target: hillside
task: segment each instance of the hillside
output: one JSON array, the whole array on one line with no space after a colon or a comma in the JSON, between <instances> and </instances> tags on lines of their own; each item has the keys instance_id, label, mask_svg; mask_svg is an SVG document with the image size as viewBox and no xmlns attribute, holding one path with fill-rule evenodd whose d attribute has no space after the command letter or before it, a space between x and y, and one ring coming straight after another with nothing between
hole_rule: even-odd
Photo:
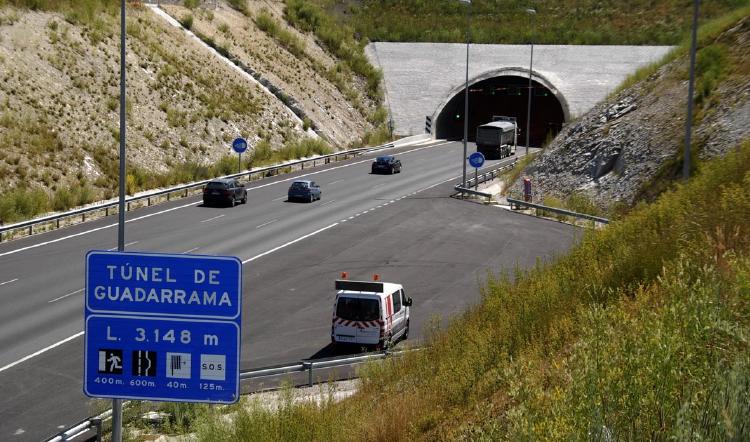
<instances>
[{"instance_id":1,"label":"hillside","mask_svg":"<svg viewBox=\"0 0 750 442\"><path fill-rule=\"evenodd\" d=\"M323 76L309 66L335 70L339 63L311 38L299 33L293 34L300 43L299 54L290 54L283 44L255 27L260 2L248 2L254 6L244 16L220 1L216 9L194 9L195 27L237 53L237 57L267 78L309 116L303 122L283 101L208 51L206 47L144 6L130 5L127 11L127 130L128 192L229 173L237 164L229 149L232 138L246 136L255 155L246 155L247 161L270 159L273 151L288 147L291 152L307 154L352 146L366 139L377 125L377 96L370 99L366 83L355 75ZM61 210L97 199L113 197L117 188L117 157L119 138L119 2L96 0L70 2L0 1L0 223L7 223L50 210ZM282 2L263 2L272 16L284 7ZM182 20L181 9L174 6L171 10ZM310 128L318 129L318 136L310 138ZM279 27L297 32L279 21Z\"/></svg>"},{"instance_id":2,"label":"hillside","mask_svg":"<svg viewBox=\"0 0 750 442\"><path fill-rule=\"evenodd\" d=\"M598 105L582 118L567 125L539 156L521 174L532 178L537 200L550 202L583 197L592 201L603 211L631 206L635 201L652 200L681 177L686 111L688 54L684 46L674 52L667 63L645 69L630 80L633 84ZM697 55L693 147L693 160L720 157L750 137L750 18L746 8L731 16L733 25L703 29ZM519 179L513 186L513 194L519 194L522 184Z\"/></svg>"},{"instance_id":3,"label":"hillside","mask_svg":"<svg viewBox=\"0 0 750 442\"><path fill-rule=\"evenodd\" d=\"M690 29L692 16L692 2L675 0L634 0L626 1L576 0L541 1L537 0L473 0L471 8L471 27L472 41L478 43L524 44L532 38L540 44L564 44L671 45L679 43ZM446 1L348 0L344 1L313 0L305 2L322 5L332 14L355 29L357 33L371 41L426 42L465 42L467 21L465 4L455 0ZM701 21L706 22L738 7L748 5L748 0L715 0L701 3ZM532 27L531 17L524 11L531 6L537 10L536 26Z\"/></svg>"},{"instance_id":4,"label":"hillside","mask_svg":"<svg viewBox=\"0 0 750 442\"><path fill-rule=\"evenodd\" d=\"M197 405L179 409L168 405L164 409L185 416L179 427L202 441L296 440L437 441L470 440L750 440L750 301L750 137L732 130L729 137L696 137L696 148L702 153L691 179L643 202L604 229L588 231L570 253L526 272L515 269L492 269L481 302L440 329L437 321L427 332L424 350L361 369L361 391L337 404L323 388L318 402L296 402L291 391L275 412L246 399L241 405L221 409ZM726 125L725 108L736 108L736 102L718 91L739 89L747 75L747 50L732 51L749 36L746 9L703 28L701 43L703 53L724 53L721 65L728 70L707 87L705 69L698 121L721 117ZM648 103L667 100L671 93L664 83L636 83L622 91L609 106L630 95ZM661 78L679 65L670 63L654 71L645 82ZM637 111L620 106L621 119ZM581 121L600 117L598 109Z\"/></svg>"}]
</instances>

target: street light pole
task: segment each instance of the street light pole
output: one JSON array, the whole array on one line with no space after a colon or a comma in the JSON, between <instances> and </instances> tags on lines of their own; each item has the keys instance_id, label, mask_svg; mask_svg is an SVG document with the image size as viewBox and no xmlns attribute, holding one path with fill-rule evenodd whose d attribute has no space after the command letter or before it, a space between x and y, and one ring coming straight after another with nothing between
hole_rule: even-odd
<instances>
[{"instance_id":1,"label":"street light pole","mask_svg":"<svg viewBox=\"0 0 750 442\"><path fill-rule=\"evenodd\" d=\"M467 9L466 54L465 96L464 117L463 157L462 158L462 188L466 188L466 171L467 153L468 131L468 100L469 96L468 83L469 57L470 33L471 7L471 0L458 0L463 3L467 3Z\"/></svg>"},{"instance_id":2,"label":"street light pole","mask_svg":"<svg viewBox=\"0 0 750 442\"><path fill-rule=\"evenodd\" d=\"M534 41L535 22L536 10L532 8L529 8L525 10L527 14L531 15L532 19L532 33L530 45L531 45L530 58L530 64L528 78L528 91L527 112L525 154L528 155L530 135L531 108L532 104L532 77L533 63Z\"/></svg>"},{"instance_id":3,"label":"street light pole","mask_svg":"<svg viewBox=\"0 0 750 442\"><path fill-rule=\"evenodd\" d=\"M694 10L692 28L692 36L690 58L689 88L688 93L688 106L686 124L686 129L683 166L683 179L687 180L690 175L691 136L692 126L693 102L695 71L697 43L697 26L700 0L694 0Z\"/></svg>"}]
</instances>

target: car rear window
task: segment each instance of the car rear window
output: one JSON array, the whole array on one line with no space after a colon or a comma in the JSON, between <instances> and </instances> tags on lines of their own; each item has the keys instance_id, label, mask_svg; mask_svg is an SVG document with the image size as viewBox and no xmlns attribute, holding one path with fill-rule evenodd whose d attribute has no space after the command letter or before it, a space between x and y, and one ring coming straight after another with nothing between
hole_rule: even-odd
<instances>
[{"instance_id":1,"label":"car rear window","mask_svg":"<svg viewBox=\"0 0 750 442\"><path fill-rule=\"evenodd\" d=\"M308 184L304 182L293 182L291 186L292 189L306 189L308 186Z\"/></svg>"},{"instance_id":2,"label":"car rear window","mask_svg":"<svg viewBox=\"0 0 750 442\"><path fill-rule=\"evenodd\" d=\"M227 187L225 183L223 182L210 182L206 185L207 189L224 189Z\"/></svg>"},{"instance_id":3,"label":"car rear window","mask_svg":"<svg viewBox=\"0 0 750 442\"><path fill-rule=\"evenodd\" d=\"M381 164L387 164L391 162L393 158L389 157L378 157L376 161Z\"/></svg>"},{"instance_id":4,"label":"car rear window","mask_svg":"<svg viewBox=\"0 0 750 442\"><path fill-rule=\"evenodd\" d=\"M348 297L339 297L336 310L336 316L343 319L357 321L371 321L380 319L379 308L379 304L378 300L374 299L352 298Z\"/></svg>"}]
</instances>

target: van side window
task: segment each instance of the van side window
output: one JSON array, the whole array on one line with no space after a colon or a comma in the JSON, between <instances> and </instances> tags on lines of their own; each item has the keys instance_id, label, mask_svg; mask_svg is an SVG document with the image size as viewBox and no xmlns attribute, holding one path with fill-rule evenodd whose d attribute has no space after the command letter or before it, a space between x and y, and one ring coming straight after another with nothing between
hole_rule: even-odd
<instances>
[{"instance_id":1,"label":"van side window","mask_svg":"<svg viewBox=\"0 0 750 442\"><path fill-rule=\"evenodd\" d=\"M401 297L401 292L400 290L398 291L393 293L393 297L394 313L399 312L401 309L402 304Z\"/></svg>"}]
</instances>

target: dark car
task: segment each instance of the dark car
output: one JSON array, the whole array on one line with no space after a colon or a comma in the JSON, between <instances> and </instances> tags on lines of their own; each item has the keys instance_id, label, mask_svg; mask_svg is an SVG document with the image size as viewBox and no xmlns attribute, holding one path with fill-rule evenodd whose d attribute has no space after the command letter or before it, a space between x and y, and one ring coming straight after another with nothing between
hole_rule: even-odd
<instances>
[{"instance_id":1,"label":"dark car","mask_svg":"<svg viewBox=\"0 0 750 442\"><path fill-rule=\"evenodd\" d=\"M237 202L246 203L247 199L247 191L244 185L235 179L219 179L208 182L203 190L203 201L204 205L220 204L234 206Z\"/></svg>"},{"instance_id":2,"label":"dark car","mask_svg":"<svg viewBox=\"0 0 750 442\"><path fill-rule=\"evenodd\" d=\"M398 159L391 155L377 157L376 159L372 164L371 172L374 174L377 173L387 173L392 174L401 172L402 165L399 159Z\"/></svg>"},{"instance_id":3,"label":"dark car","mask_svg":"<svg viewBox=\"0 0 750 442\"><path fill-rule=\"evenodd\" d=\"M290 201L299 200L312 202L321 198L321 191L320 186L313 181L303 180L295 180L291 185L288 191L288 200Z\"/></svg>"}]
</instances>

